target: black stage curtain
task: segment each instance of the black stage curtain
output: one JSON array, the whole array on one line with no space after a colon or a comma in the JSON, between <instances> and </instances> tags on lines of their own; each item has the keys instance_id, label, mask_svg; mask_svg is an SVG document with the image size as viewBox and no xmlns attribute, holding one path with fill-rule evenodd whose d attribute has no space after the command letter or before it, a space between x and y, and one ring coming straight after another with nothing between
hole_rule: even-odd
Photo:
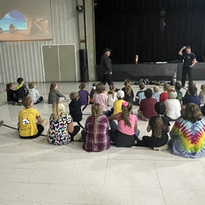
<instances>
[{"instance_id":1,"label":"black stage curtain","mask_svg":"<svg viewBox=\"0 0 205 205\"><path fill-rule=\"evenodd\" d=\"M137 53L139 56L139 62L173 61L180 58L178 52L181 47L189 45L192 47L192 51L196 54L198 61L202 61L202 56L205 56L205 0L168 0L164 1L158 0L98 0L98 4L96 8L96 50L97 64L99 64L103 49L107 47L112 49L111 57L114 64L131 64L135 63L135 57ZM162 13L165 9L165 17L163 17Z\"/></svg>"},{"instance_id":2,"label":"black stage curtain","mask_svg":"<svg viewBox=\"0 0 205 205\"><path fill-rule=\"evenodd\" d=\"M155 9L153 10L124 11L118 11L96 12L96 37L97 63L99 63L104 48L108 47L112 49L112 62L116 64L131 64L135 63L135 57L138 53L140 62L149 62L156 61L159 55L159 51L158 48L159 44L160 16L160 9Z\"/></svg>"},{"instance_id":3,"label":"black stage curtain","mask_svg":"<svg viewBox=\"0 0 205 205\"><path fill-rule=\"evenodd\" d=\"M203 0L97 0L97 3L100 10L124 10L129 10L144 9L161 8L180 7L201 7L205 6L205 1Z\"/></svg>"},{"instance_id":4,"label":"black stage curtain","mask_svg":"<svg viewBox=\"0 0 205 205\"><path fill-rule=\"evenodd\" d=\"M178 51L183 45L188 46L188 45L192 47L192 50L196 55L198 61L203 61L203 58L205 50L205 15L204 8L196 8L192 9L190 8L176 9L171 8L166 10L166 25L165 29L166 37L166 51L162 52L165 54L164 59L171 60L178 58Z\"/></svg>"}]
</instances>

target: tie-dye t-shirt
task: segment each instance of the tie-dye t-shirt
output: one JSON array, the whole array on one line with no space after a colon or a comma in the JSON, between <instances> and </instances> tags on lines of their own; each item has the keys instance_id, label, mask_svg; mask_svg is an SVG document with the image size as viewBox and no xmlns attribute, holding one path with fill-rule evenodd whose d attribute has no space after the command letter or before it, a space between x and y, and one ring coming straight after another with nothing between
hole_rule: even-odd
<instances>
[{"instance_id":1,"label":"tie-dye t-shirt","mask_svg":"<svg viewBox=\"0 0 205 205\"><path fill-rule=\"evenodd\" d=\"M49 120L49 127L47 135L47 139L49 143L57 145L64 145L69 143L71 139L69 134L67 130L67 125L71 123L72 123L72 119L70 115L66 113L65 113L59 118L61 119L56 120L53 115L52 113Z\"/></svg>"},{"instance_id":2,"label":"tie-dye t-shirt","mask_svg":"<svg viewBox=\"0 0 205 205\"><path fill-rule=\"evenodd\" d=\"M170 133L171 139L172 139L173 153L176 155L187 158L199 158L205 156L205 121L203 118L199 120L194 123L191 122L183 119L184 118L179 118L175 123Z\"/></svg>"}]
</instances>

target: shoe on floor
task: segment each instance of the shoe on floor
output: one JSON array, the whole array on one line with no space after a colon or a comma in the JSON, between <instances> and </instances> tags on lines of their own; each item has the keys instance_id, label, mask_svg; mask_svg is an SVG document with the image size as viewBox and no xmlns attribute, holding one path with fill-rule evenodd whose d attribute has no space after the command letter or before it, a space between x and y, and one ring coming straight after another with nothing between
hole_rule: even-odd
<instances>
[{"instance_id":1,"label":"shoe on floor","mask_svg":"<svg viewBox=\"0 0 205 205\"><path fill-rule=\"evenodd\" d=\"M168 145L166 143L164 146L158 147L153 147L153 150L158 151L163 151L168 149Z\"/></svg>"},{"instance_id":2,"label":"shoe on floor","mask_svg":"<svg viewBox=\"0 0 205 205\"><path fill-rule=\"evenodd\" d=\"M21 106L22 104L22 99L19 99L17 105Z\"/></svg>"},{"instance_id":3,"label":"shoe on floor","mask_svg":"<svg viewBox=\"0 0 205 205\"><path fill-rule=\"evenodd\" d=\"M3 126L4 122L5 121L0 121L0 127Z\"/></svg>"},{"instance_id":4,"label":"shoe on floor","mask_svg":"<svg viewBox=\"0 0 205 205\"><path fill-rule=\"evenodd\" d=\"M80 127L78 126L74 126L74 130L73 133L70 133L71 138L73 141L75 134L76 136L79 131L80 131Z\"/></svg>"}]
</instances>

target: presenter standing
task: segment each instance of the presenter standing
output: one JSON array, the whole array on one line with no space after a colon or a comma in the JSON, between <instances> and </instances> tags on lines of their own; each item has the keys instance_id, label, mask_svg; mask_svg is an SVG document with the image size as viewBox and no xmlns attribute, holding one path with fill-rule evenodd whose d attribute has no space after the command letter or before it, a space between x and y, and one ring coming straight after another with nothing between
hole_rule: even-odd
<instances>
[{"instance_id":1,"label":"presenter standing","mask_svg":"<svg viewBox=\"0 0 205 205\"><path fill-rule=\"evenodd\" d=\"M102 55L100 64L101 64L100 76L100 80L105 86L106 82L110 85L114 82L112 82L112 72L111 59L109 58L111 51L111 50L107 48L104 50L104 54Z\"/></svg>"},{"instance_id":2,"label":"presenter standing","mask_svg":"<svg viewBox=\"0 0 205 205\"><path fill-rule=\"evenodd\" d=\"M192 69L194 65L195 65L197 61L196 62L196 57L194 53L191 52L191 47L189 46L183 46L178 53L180 55L184 58L184 62L182 72L182 78L181 80L183 88L185 86L186 74L188 74L189 78L189 82L192 82L193 81L192 76ZM183 52L183 50L186 50L186 52Z\"/></svg>"}]
</instances>

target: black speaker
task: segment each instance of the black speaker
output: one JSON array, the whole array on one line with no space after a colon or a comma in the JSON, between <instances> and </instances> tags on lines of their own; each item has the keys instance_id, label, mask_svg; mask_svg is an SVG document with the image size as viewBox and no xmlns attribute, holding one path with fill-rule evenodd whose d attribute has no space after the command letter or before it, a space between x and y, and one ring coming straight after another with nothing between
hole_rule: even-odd
<instances>
[{"instance_id":1,"label":"black speaker","mask_svg":"<svg viewBox=\"0 0 205 205\"><path fill-rule=\"evenodd\" d=\"M80 70L81 82L87 82L89 81L88 66L87 50L88 49L80 49Z\"/></svg>"}]
</instances>

